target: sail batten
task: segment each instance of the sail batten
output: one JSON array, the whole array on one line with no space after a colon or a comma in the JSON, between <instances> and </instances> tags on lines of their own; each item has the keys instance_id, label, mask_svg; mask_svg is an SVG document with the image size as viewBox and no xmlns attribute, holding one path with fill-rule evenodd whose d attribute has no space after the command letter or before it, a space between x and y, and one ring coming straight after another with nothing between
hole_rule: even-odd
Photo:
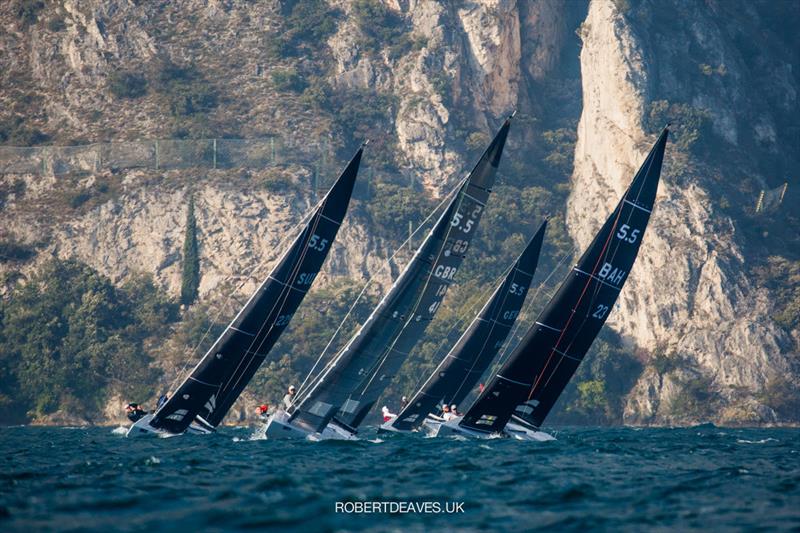
<instances>
[{"instance_id":1,"label":"sail batten","mask_svg":"<svg viewBox=\"0 0 800 533\"><path fill-rule=\"evenodd\" d=\"M332 419L349 428L357 428L395 375L434 317L466 254L489 197L510 125L510 118L503 125L468 177L460 184L456 193L404 270L367 320L327 367L313 382L291 411L291 422L315 432L321 431Z\"/></svg>"},{"instance_id":2,"label":"sail batten","mask_svg":"<svg viewBox=\"0 0 800 533\"><path fill-rule=\"evenodd\" d=\"M512 328L522 308L537 266L546 227L545 221L476 316L463 334L419 390L391 423L392 428L403 431L408 431L419 427L428 415L435 411L439 404L460 404L473 389L498 353Z\"/></svg>"},{"instance_id":3,"label":"sail batten","mask_svg":"<svg viewBox=\"0 0 800 533\"><path fill-rule=\"evenodd\" d=\"M257 370L289 323L315 279L330 250L348 208L364 147L357 152L320 203L306 224L269 274L166 403L157 410L149 424L155 428L172 433L182 433L196 418L211 427L218 426Z\"/></svg>"},{"instance_id":4,"label":"sail batten","mask_svg":"<svg viewBox=\"0 0 800 533\"><path fill-rule=\"evenodd\" d=\"M512 417L534 428L539 428L583 359L614 306L634 263L654 206L668 134L665 128L637 172L628 188L591 243L522 340L458 424L471 430L501 432Z\"/></svg>"}]
</instances>

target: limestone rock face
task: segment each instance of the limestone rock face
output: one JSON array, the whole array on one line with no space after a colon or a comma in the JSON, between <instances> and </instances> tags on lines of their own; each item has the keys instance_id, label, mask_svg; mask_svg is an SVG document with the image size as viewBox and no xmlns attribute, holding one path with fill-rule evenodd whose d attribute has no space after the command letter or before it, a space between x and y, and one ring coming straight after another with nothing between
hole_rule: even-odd
<instances>
[{"instance_id":1,"label":"limestone rock face","mask_svg":"<svg viewBox=\"0 0 800 533\"><path fill-rule=\"evenodd\" d=\"M392 57L387 49L375 55L361 49L359 31L353 16L343 22L329 42L336 61L334 83L350 87L371 88L394 95L398 101L395 123L401 165L417 174L426 188L436 196L445 191L468 163L454 148L452 113L455 108L467 109L482 132L489 134L503 116L516 109L519 94L521 59L520 13L516 2L495 0L470 3L457 8L448 2L429 0L383 3L411 22L413 36L423 45L400 57ZM351 16L356 7L347 0L340 5Z\"/></svg>"},{"instance_id":2,"label":"limestone rock face","mask_svg":"<svg viewBox=\"0 0 800 533\"><path fill-rule=\"evenodd\" d=\"M282 3L238 0L135 2L127 0L68 0L46 4L37 21L26 26L15 17L15 2L0 2L0 20L8 30L0 34L0 126L25 113L25 123L57 136L57 144L171 138L191 126L189 136L287 137L297 146L332 137L331 110L320 110L294 91L276 89L270 74L290 66L335 88L366 89L389 97L398 173L415 176L430 196L446 194L472 163L465 137L473 133L490 135L505 116L517 108L532 109L532 121L517 120L508 144L526 150L541 139L541 92L560 92L554 75L570 49L576 19L581 17L580 98L568 90L557 96L582 101L566 223L579 249L585 247L627 186L654 139L650 113L655 102L667 100L710 110L708 136L739 153L746 171L707 176L715 161L706 155L679 154L669 145L656 207L638 259L608 324L642 360L645 368L626 401L625 421L636 424L670 424L688 420L675 412L689 382L706 382L719 396L708 417L721 422L774 422L777 415L759 400L768 380L781 375L797 381L800 370L790 351L798 343L774 324L772 295L753 281L741 227L722 207L717 186L752 173L755 192L770 185L757 169L759 160L779 157L798 115L796 66L779 47L757 5L744 1L712 2L592 0L587 6L566 0L375 0L395 14L408 41L365 44L355 0L327 0L341 14L319 57L273 57L268 50L283 17ZM0 262L0 275L29 272L49 256L80 259L119 283L138 270L150 274L173 295L178 293L187 193L194 191L201 248L201 296L207 299L232 287L245 298L276 261L297 224L316 200L296 187L278 193L235 183L237 172L126 170L94 172L88 160L80 177L66 185L60 175L0 175L4 192L20 179L26 184L24 196L5 195L0 210L0 237L38 245L38 257L23 266ZM359 281L373 275L384 288L398 268L385 268L393 244L378 238L362 208L355 202L323 269L320 288L339 276ZM196 67L198 74L218 81L219 104L204 117L175 115L168 92L159 89L157 69L165 60ZM96 180L119 182L108 198L77 210L65 206L69 187L90 189ZM114 96L109 85L117 72L147 73L148 91L134 100ZM313 162L286 170L293 180L308 182ZM741 53L755 37L768 54ZM226 126L209 132L205 118ZM681 364L660 366L659 357Z\"/></svg>"},{"instance_id":3,"label":"limestone rock face","mask_svg":"<svg viewBox=\"0 0 800 533\"><path fill-rule=\"evenodd\" d=\"M709 377L727 400L753 399L773 376L793 374L788 351L790 340L769 318L770 304L768 291L752 284L734 222L713 207L703 179L685 181L675 176L675 158L666 158L656 206L636 264L608 323L635 347L683 358L684 364ZM578 128L573 185L568 204L568 226L580 249L585 247L626 188L654 138L645 134L643 123L647 107L657 93L664 94L653 78L663 79L674 66L654 63L656 45L641 36L611 1L593 1L580 33L584 44L581 59L583 86L583 111ZM675 380L651 371L644 372L629 398L624 417L631 423L670 421L667 406L676 394ZM732 97L714 116L727 141L735 144L739 135L725 126L739 96ZM693 29L709 39L714 40L713 22L694 20Z\"/></svg>"}]
</instances>

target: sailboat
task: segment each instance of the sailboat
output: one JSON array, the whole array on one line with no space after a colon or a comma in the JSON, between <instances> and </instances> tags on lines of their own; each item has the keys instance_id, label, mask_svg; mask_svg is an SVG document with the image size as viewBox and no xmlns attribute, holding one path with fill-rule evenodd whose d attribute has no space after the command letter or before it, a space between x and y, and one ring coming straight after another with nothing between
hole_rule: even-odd
<instances>
[{"instance_id":1,"label":"sailboat","mask_svg":"<svg viewBox=\"0 0 800 533\"><path fill-rule=\"evenodd\" d=\"M359 330L304 390L298 391L297 398L289 409L276 411L267 422L265 432L267 438L356 439L357 429L397 372L434 317L468 250L493 186L513 114L504 123L470 174L460 183L446 208L404 270Z\"/></svg>"},{"instance_id":2,"label":"sailboat","mask_svg":"<svg viewBox=\"0 0 800 533\"><path fill-rule=\"evenodd\" d=\"M363 153L363 145L356 153L328 192L315 208L308 221L273 269L195 367L168 400L154 412L136 421L128 431L127 436L153 435L170 436L189 431L195 433L211 433L217 427L253 376L291 320L298 307L310 288L327 256L348 208Z\"/></svg>"},{"instance_id":3,"label":"sailboat","mask_svg":"<svg viewBox=\"0 0 800 533\"><path fill-rule=\"evenodd\" d=\"M654 206L668 134L666 126L623 196L594 239L522 340L466 413L441 425L439 435L456 434L484 438L502 433L521 440L548 440L553 438L539 429L581 362L609 315L634 263Z\"/></svg>"},{"instance_id":4,"label":"sailboat","mask_svg":"<svg viewBox=\"0 0 800 533\"><path fill-rule=\"evenodd\" d=\"M459 405L469 395L502 347L522 308L536 270L547 223L545 220L509 270L503 280L460 338L423 385L396 417L384 423L380 428L385 431L407 432L424 428L429 435L435 435L444 419L431 414L441 405Z\"/></svg>"}]
</instances>

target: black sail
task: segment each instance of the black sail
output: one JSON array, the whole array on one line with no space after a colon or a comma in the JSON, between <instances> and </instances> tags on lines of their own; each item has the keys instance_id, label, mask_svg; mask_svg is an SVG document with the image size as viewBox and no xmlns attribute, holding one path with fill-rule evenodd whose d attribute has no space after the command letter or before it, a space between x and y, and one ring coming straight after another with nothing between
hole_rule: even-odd
<instances>
[{"instance_id":1,"label":"black sail","mask_svg":"<svg viewBox=\"0 0 800 533\"><path fill-rule=\"evenodd\" d=\"M329 252L348 207L364 148L358 151L316 209L309 221L268 276L233 320L171 397L154 415L150 425L174 433L183 432L197 416L199 422L215 427L219 424L251 379L291 319L317 275Z\"/></svg>"},{"instance_id":2,"label":"black sail","mask_svg":"<svg viewBox=\"0 0 800 533\"><path fill-rule=\"evenodd\" d=\"M512 416L534 427L540 426L569 381L605 322L614 305L637 255L654 203L659 181L668 132L665 128L617 206L524 338L463 418L460 424L471 429L492 433L501 431Z\"/></svg>"},{"instance_id":3,"label":"black sail","mask_svg":"<svg viewBox=\"0 0 800 533\"><path fill-rule=\"evenodd\" d=\"M311 431L321 431L335 415L337 421L353 429L359 425L385 389L433 318L467 251L493 186L510 124L507 119L471 173L463 183L443 214L431 230L421 246L389 291L359 330L301 397L292 412L292 422Z\"/></svg>"},{"instance_id":4,"label":"black sail","mask_svg":"<svg viewBox=\"0 0 800 533\"><path fill-rule=\"evenodd\" d=\"M524 303L537 266L546 226L546 220L531 240L485 305L458 341L407 405L390 425L400 430L407 431L420 427L428 414L432 413L440 403L459 405L473 389L496 356L514 324Z\"/></svg>"}]
</instances>

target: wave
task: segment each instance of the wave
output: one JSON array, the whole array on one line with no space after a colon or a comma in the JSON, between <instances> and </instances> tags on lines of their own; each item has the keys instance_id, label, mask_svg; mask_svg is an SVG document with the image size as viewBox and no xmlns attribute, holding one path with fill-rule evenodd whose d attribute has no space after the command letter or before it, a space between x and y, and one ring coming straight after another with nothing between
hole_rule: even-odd
<instances>
[{"instance_id":1,"label":"wave","mask_svg":"<svg viewBox=\"0 0 800 533\"><path fill-rule=\"evenodd\" d=\"M778 439L773 438L769 437L770 438L766 438L754 441L745 439L737 439L737 443L748 444L764 444L770 442L779 442Z\"/></svg>"}]
</instances>

